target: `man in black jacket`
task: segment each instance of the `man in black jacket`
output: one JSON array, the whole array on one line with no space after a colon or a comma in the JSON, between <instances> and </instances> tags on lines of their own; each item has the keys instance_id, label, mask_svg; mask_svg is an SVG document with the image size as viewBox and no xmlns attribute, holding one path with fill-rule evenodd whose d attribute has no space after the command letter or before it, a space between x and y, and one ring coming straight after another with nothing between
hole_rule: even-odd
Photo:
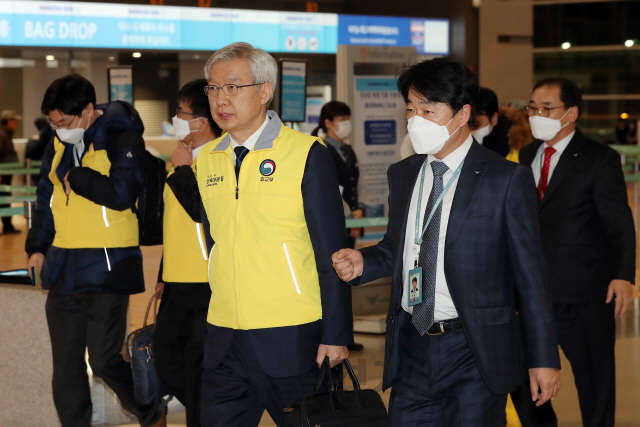
<instances>
[{"instance_id":1,"label":"man in black jacket","mask_svg":"<svg viewBox=\"0 0 640 427\"><path fill-rule=\"evenodd\" d=\"M550 287L557 327L559 343L572 366L580 404L584 426L614 426L615 404L615 316L623 316L632 299L632 287L635 277L635 231L619 156L613 149L585 137L576 126L582 107L582 96L577 86L571 81L561 78L552 78L540 82L535 86L527 109L533 135L538 139L520 151L520 163L532 167L541 202L538 216L544 253L550 269ZM523 407L516 404L519 414L525 413L531 397L521 398ZM533 425L544 425L534 421Z\"/></svg>"},{"instance_id":2,"label":"man in black jacket","mask_svg":"<svg viewBox=\"0 0 640 427\"><path fill-rule=\"evenodd\" d=\"M103 379L119 398L123 407L137 416L142 426L151 426L161 417L154 405L142 406L134 400L131 367L123 361L120 351L126 330L129 294L144 292L142 256L138 243L138 222L133 210L142 184L143 125L138 114L129 104L119 101L97 107L94 86L86 79L78 75L68 75L53 82L45 93L41 108L43 114L48 115L57 132L53 143L48 145L41 166L33 224L26 241L26 251L30 257L28 267L41 271L42 287L50 290L45 306L52 348L53 376L52 386L55 406L63 426L90 426L92 409L85 357L86 348L93 374Z\"/></svg>"}]
</instances>

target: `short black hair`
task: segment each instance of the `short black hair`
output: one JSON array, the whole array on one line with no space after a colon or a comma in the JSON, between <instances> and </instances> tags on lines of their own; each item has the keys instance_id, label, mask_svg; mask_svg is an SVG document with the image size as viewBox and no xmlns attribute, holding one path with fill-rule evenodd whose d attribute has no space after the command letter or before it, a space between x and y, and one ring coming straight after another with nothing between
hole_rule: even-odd
<instances>
[{"instance_id":1,"label":"short black hair","mask_svg":"<svg viewBox=\"0 0 640 427\"><path fill-rule=\"evenodd\" d=\"M216 123L212 117L208 96L204 93L204 88L208 83L205 78L192 81L184 85L180 90L177 97L178 104L184 102L188 104L193 114L197 115L204 118L208 121L210 127L215 136L218 137L222 134L222 130Z\"/></svg>"},{"instance_id":2,"label":"short black hair","mask_svg":"<svg viewBox=\"0 0 640 427\"><path fill-rule=\"evenodd\" d=\"M453 115L457 114L465 104L471 106L471 114L468 122L469 126L474 123L476 114L475 101L477 97L479 85L476 77L468 67L462 64L446 58L436 58L418 63L401 69L398 74L397 86L404 99L408 103L409 92L413 90L429 101L445 103L453 110Z\"/></svg>"},{"instance_id":3,"label":"short black hair","mask_svg":"<svg viewBox=\"0 0 640 427\"><path fill-rule=\"evenodd\" d=\"M412 282L415 282L413 281L417 282L417 277L413 277Z\"/></svg>"},{"instance_id":4,"label":"short black hair","mask_svg":"<svg viewBox=\"0 0 640 427\"><path fill-rule=\"evenodd\" d=\"M38 131L41 132L46 129L48 129L50 125L49 121L46 116L39 116L34 119L34 124Z\"/></svg>"},{"instance_id":5,"label":"short black hair","mask_svg":"<svg viewBox=\"0 0 640 427\"><path fill-rule=\"evenodd\" d=\"M476 115L487 115L491 121L494 114L498 112L499 106L497 95L492 90L488 88L480 87L476 101Z\"/></svg>"},{"instance_id":6,"label":"short black hair","mask_svg":"<svg viewBox=\"0 0 640 427\"><path fill-rule=\"evenodd\" d=\"M351 111L348 105L343 102L339 101L331 101L323 105L320 113L318 126L312 131L311 136L318 136L319 129L322 129L325 134L328 132L326 127L325 120L328 119L332 122L336 117L343 116L351 116Z\"/></svg>"},{"instance_id":7,"label":"short black hair","mask_svg":"<svg viewBox=\"0 0 640 427\"><path fill-rule=\"evenodd\" d=\"M566 109L576 106L578 109L578 118L583 111L583 101L581 92L577 84L565 78L559 77L552 77L540 81L533 87L532 93L537 89L544 86L554 86L559 88L560 92L560 99L563 103Z\"/></svg>"},{"instance_id":8,"label":"short black hair","mask_svg":"<svg viewBox=\"0 0 640 427\"><path fill-rule=\"evenodd\" d=\"M96 106L96 95L94 87L89 80L77 74L72 74L61 77L50 84L45 93L41 106L41 110L42 114L47 115L52 111L58 110L65 114L70 115L80 116L85 108L91 103Z\"/></svg>"}]
</instances>

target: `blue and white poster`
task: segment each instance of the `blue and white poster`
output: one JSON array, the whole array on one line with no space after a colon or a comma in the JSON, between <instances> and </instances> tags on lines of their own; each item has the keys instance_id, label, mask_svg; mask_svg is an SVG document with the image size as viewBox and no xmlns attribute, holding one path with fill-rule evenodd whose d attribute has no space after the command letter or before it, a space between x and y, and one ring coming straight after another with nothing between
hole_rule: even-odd
<instances>
[{"instance_id":1,"label":"blue and white poster","mask_svg":"<svg viewBox=\"0 0 640 427\"><path fill-rule=\"evenodd\" d=\"M355 76L355 89L352 121L354 126L354 143L360 167L360 185L361 199L367 204L367 216L385 216L388 199L388 185L386 177L386 172L390 165L400 160L400 144L406 133L406 107L404 101L398 91L395 76Z\"/></svg>"},{"instance_id":2,"label":"blue and white poster","mask_svg":"<svg viewBox=\"0 0 640 427\"><path fill-rule=\"evenodd\" d=\"M280 117L282 121L299 122L304 122L306 119L305 109L306 109L306 61L301 61L281 60L280 106Z\"/></svg>"},{"instance_id":3,"label":"blue and white poster","mask_svg":"<svg viewBox=\"0 0 640 427\"><path fill-rule=\"evenodd\" d=\"M126 67L110 67L108 70L109 96L109 102L117 100L121 100L133 105L133 70L131 66Z\"/></svg>"}]
</instances>

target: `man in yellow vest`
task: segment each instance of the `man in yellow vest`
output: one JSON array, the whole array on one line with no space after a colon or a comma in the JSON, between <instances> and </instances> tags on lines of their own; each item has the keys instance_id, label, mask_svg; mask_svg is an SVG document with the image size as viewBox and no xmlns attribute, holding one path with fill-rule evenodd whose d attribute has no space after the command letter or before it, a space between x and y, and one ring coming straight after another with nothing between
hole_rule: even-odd
<instances>
[{"instance_id":1,"label":"man in yellow vest","mask_svg":"<svg viewBox=\"0 0 640 427\"><path fill-rule=\"evenodd\" d=\"M29 256L28 267L41 271L42 287L49 290L46 306L46 312L52 348L53 376L52 386L54 402L63 427L91 426L92 410L85 355L87 349L93 374L101 378L117 395L123 407L137 416L142 426L154 425L161 415L154 405L142 406L134 400L131 368L122 358L120 352L126 331L129 295L145 291L137 219L133 211L142 184L143 124L132 105L119 101L97 106L94 86L80 75L67 75L53 82L46 91L41 106L42 114L48 115L57 137L47 146L42 162L32 225L27 238L25 249Z\"/></svg>"},{"instance_id":2,"label":"man in yellow vest","mask_svg":"<svg viewBox=\"0 0 640 427\"><path fill-rule=\"evenodd\" d=\"M203 426L258 426L265 408L278 426L283 426L283 409L295 401L313 392L319 366L327 355L334 366L348 356L347 346L353 342L350 289L332 271L331 252L346 243L344 215L335 169L329 152L321 141L284 127L276 112L266 110L276 87L277 64L269 54L246 43L234 43L214 53L206 63L207 92L213 118L227 134L203 147L197 157L197 179L205 214L202 218L209 235L209 281L212 291L205 344L201 419Z\"/></svg>"},{"instance_id":3,"label":"man in yellow vest","mask_svg":"<svg viewBox=\"0 0 640 427\"><path fill-rule=\"evenodd\" d=\"M195 169L197 154L205 144L219 137L222 132L211 116L208 99L203 90L207 82L204 78L187 83L179 92L177 101L179 105L173 123L179 147L171 158L174 168L169 173L164 191L163 261L156 290L163 294L156 322L153 339L156 370L160 379L169 392L175 396L186 408L187 427L200 426L200 397L204 344L208 303L211 296L208 279L208 253L206 249L204 233L199 215L199 194L194 174L174 174L182 168ZM195 211L198 216L194 219L181 204L191 195L195 195Z\"/></svg>"}]
</instances>

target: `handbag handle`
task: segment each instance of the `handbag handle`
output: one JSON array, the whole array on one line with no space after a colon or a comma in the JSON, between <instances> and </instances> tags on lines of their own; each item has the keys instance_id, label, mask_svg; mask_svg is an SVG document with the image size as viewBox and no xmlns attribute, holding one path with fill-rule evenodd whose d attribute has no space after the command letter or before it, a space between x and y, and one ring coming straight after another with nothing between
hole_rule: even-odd
<instances>
[{"instance_id":1,"label":"handbag handle","mask_svg":"<svg viewBox=\"0 0 640 427\"><path fill-rule=\"evenodd\" d=\"M330 372L331 370L330 361L328 356L325 356L320 371L318 375L318 379L315 392L318 393L322 385L325 381L325 377L328 377L329 392L334 392L338 389L334 382ZM360 389L360 385L358 380L348 359L345 359L342 363L346 370L353 384L354 390L359 391Z\"/></svg>"},{"instance_id":2,"label":"handbag handle","mask_svg":"<svg viewBox=\"0 0 640 427\"><path fill-rule=\"evenodd\" d=\"M148 318L152 303L154 304L154 323L155 325L158 310L157 303L159 296L160 292L155 292L151 297L147 306L144 319L143 326L144 327L146 327L148 322Z\"/></svg>"}]
</instances>

